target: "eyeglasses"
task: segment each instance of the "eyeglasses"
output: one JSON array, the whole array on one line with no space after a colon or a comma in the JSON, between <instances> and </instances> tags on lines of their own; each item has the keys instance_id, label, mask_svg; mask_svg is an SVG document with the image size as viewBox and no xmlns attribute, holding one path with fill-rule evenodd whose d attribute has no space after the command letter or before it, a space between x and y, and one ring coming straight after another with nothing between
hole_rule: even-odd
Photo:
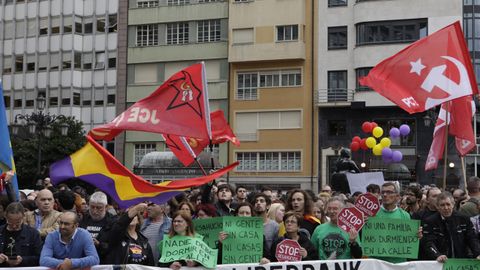
<instances>
[{"instance_id":1,"label":"eyeglasses","mask_svg":"<svg viewBox=\"0 0 480 270\"><path fill-rule=\"evenodd\" d=\"M380 194L385 194L389 195L397 193L394 191L389 190L385 190L380 192L382 193Z\"/></svg>"}]
</instances>

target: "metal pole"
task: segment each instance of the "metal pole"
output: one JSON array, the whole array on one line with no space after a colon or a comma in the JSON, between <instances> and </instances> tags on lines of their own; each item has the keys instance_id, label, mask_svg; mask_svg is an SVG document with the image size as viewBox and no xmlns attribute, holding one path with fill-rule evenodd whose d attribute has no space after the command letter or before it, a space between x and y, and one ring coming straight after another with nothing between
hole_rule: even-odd
<instances>
[{"instance_id":1,"label":"metal pole","mask_svg":"<svg viewBox=\"0 0 480 270\"><path fill-rule=\"evenodd\" d=\"M446 123L445 128L445 136L444 163L444 169L443 182L443 186L444 192L446 189L446 183L447 173L447 169L448 163L447 165L448 149L448 138L449 140L448 133L448 128L450 123L449 118L449 104L447 101L446 106L445 119Z\"/></svg>"},{"instance_id":2,"label":"metal pole","mask_svg":"<svg viewBox=\"0 0 480 270\"><path fill-rule=\"evenodd\" d=\"M462 170L464 186L464 190L468 196L467 183L466 174L465 157L462 156L460 157L461 161Z\"/></svg>"},{"instance_id":3,"label":"metal pole","mask_svg":"<svg viewBox=\"0 0 480 270\"><path fill-rule=\"evenodd\" d=\"M40 177L41 179L41 158L42 152L41 154L42 138L41 132L40 130L38 137L38 148L37 165L37 177Z\"/></svg>"}]
</instances>

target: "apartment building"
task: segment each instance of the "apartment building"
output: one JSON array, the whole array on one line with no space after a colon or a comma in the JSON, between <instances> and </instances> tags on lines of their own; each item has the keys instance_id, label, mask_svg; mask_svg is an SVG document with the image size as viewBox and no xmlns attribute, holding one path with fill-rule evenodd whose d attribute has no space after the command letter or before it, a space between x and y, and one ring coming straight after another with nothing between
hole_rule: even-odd
<instances>
[{"instance_id":1,"label":"apartment building","mask_svg":"<svg viewBox=\"0 0 480 270\"><path fill-rule=\"evenodd\" d=\"M211 111L222 109L228 117L228 83L229 69L227 57L228 43L228 1L205 0L128 0L127 46L126 73L124 82L126 91L125 95L126 107L153 92L160 85L172 75L182 69L194 63L204 61L206 66L209 100ZM145 155L154 151L169 151L160 134L153 134L138 132L127 132L123 140L125 165L129 168L137 167ZM214 147L215 156L223 166L227 164L227 144ZM161 166L161 160L158 164L153 166Z\"/></svg>"},{"instance_id":2,"label":"apartment building","mask_svg":"<svg viewBox=\"0 0 480 270\"><path fill-rule=\"evenodd\" d=\"M392 141L392 148L403 152L403 162L419 183L438 183L443 177L443 163L437 171L425 172L424 165L431 144L434 122L423 121L434 112L409 115L372 90L359 84L357 79L367 75L370 69L382 60L396 53L409 44L463 18L463 2L447 0L404 0L400 1L384 0L371 1L367 0L328 0L321 3L318 9L318 62L316 76L319 83L316 95L316 104L319 110L319 115L320 177L323 183L329 182L340 147L348 147L354 135L366 137L361 128L363 121L375 121L387 132L393 126L398 127L402 124L408 124L412 130L410 135ZM390 168L379 158L361 150L353 154L353 159L366 170L386 171L399 168ZM449 168L448 174L462 176L457 169L461 167L452 147L450 159L455 165Z\"/></svg>"},{"instance_id":3,"label":"apartment building","mask_svg":"<svg viewBox=\"0 0 480 270\"><path fill-rule=\"evenodd\" d=\"M46 112L59 115L72 116L83 122L87 131L96 125L111 121L115 116L116 90L117 77L116 73L117 61L117 17L118 0L36 0L32 1L18 0L0 1L0 77L3 83L8 119L11 124L17 114L27 114L35 111L36 97L43 96L46 100Z\"/></svg>"},{"instance_id":4,"label":"apartment building","mask_svg":"<svg viewBox=\"0 0 480 270\"><path fill-rule=\"evenodd\" d=\"M233 0L229 2L228 49L228 60L230 64L230 123L241 142L241 147L229 149L229 160L240 161L240 165L229 175L230 183L240 183L251 188L259 188L264 185L277 189L287 190L293 188L317 189L317 152L316 117L313 99L313 42L314 26L313 21L315 12L314 1L296 0L287 1L269 0L254 1Z\"/></svg>"}]
</instances>

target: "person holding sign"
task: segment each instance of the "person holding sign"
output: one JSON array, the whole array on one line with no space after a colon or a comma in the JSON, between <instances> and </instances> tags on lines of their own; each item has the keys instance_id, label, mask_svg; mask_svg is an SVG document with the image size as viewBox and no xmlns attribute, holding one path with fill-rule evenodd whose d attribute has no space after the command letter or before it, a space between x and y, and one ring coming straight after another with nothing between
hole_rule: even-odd
<instances>
[{"instance_id":1,"label":"person holding sign","mask_svg":"<svg viewBox=\"0 0 480 270\"><path fill-rule=\"evenodd\" d=\"M397 206L400 196L398 188L393 182L387 182L382 185L381 189L382 201L382 205L376 215L377 218L395 219L399 219L410 220L410 214ZM394 263L406 262L406 258L384 257L376 257L374 258L379 259ZM418 229L418 238L422 238L422 228L421 225Z\"/></svg>"},{"instance_id":2,"label":"person holding sign","mask_svg":"<svg viewBox=\"0 0 480 270\"><path fill-rule=\"evenodd\" d=\"M475 258L480 259L480 245L474 231L473 226L469 218L462 215L454 211L454 197L448 192L442 192L437 198L437 208L438 212L425 220L424 229L424 237L423 241L426 249L425 253L428 259L433 259L443 263L449 258L469 258L469 252Z\"/></svg>"},{"instance_id":3,"label":"person holding sign","mask_svg":"<svg viewBox=\"0 0 480 270\"><path fill-rule=\"evenodd\" d=\"M344 202L339 197L333 197L326 204L327 214L330 218L330 222L318 226L315 230L312 236L311 241L316 249L318 250L318 259L323 260L361 258L363 254L361 246L359 244L358 233L354 228L350 229L349 233L346 232L339 227L337 223L339 214L345 206Z\"/></svg>"},{"instance_id":4,"label":"person holding sign","mask_svg":"<svg viewBox=\"0 0 480 270\"><path fill-rule=\"evenodd\" d=\"M185 236L192 238L198 237L202 238L200 235L196 234L192 220L191 215L181 211L177 211L172 217L172 226L168 235L163 238L165 239L158 243L157 247L159 250L159 255L161 253L159 267L168 267L172 269L179 269L183 266L194 267L198 265L195 261L191 260L182 260L170 262L162 262L162 257L165 257L164 249L162 249L163 241L172 239L176 237L180 237Z\"/></svg>"},{"instance_id":5,"label":"person holding sign","mask_svg":"<svg viewBox=\"0 0 480 270\"><path fill-rule=\"evenodd\" d=\"M311 260L318 260L318 254L312 242L303 234L299 232L299 221L302 220L302 216L295 212L291 211L285 214L283 221L286 228L286 232L284 236L277 239L273 242L272 246L267 258L262 258L260 263L262 264L279 261L277 257L288 257L292 258L296 255L301 258L300 261ZM296 250L287 246L282 246L281 243L286 239L290 239L296 241L301 247L297 250Z\"/></svg>"}]
</instances>

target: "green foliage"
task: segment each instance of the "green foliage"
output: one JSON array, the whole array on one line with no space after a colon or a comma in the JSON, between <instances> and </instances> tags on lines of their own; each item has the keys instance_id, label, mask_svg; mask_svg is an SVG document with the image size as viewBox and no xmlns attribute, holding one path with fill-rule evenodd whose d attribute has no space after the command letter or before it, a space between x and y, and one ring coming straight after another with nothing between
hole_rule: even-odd
<instances>
[{"instance_id":1,"label":"green foliage","mask_svg":"<svg viewBox=\"0 0 480 270\"><path fill-rule=\"evenodd\" d=\"M33 187L37 179L47 177L49 173L49 166L54 162L62 159L73 153L82 147L86 143L85 132L83 129L83 123L72 117L67 117L63 119L60 119L52 125L53 130L49 138L42 136L38 133L33 135L28 133L26 128L21 129L19 134L15 136L11 136L12 145L17 172L20 188ZM38 149L39 145L41 148L41 157L40 176L37 173ZM60 125L65 122L68 126L68 132L67 136L62 136Z\"/></svg>"}]
</instances>

